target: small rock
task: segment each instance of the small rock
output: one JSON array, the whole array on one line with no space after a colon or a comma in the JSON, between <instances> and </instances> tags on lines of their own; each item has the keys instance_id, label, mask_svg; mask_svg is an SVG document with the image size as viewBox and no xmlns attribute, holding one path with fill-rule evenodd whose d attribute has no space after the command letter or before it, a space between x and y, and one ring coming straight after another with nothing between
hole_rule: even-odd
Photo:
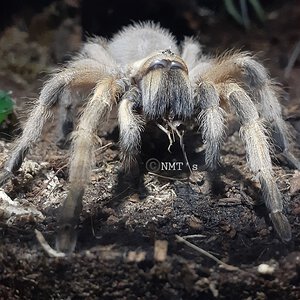
<instances>
[{"instance_id":1,"label":"small rock","mask_svg":"<svg viewBox=\"0 0 300 300\"><path fill-rule=\"evenodd\" d=\"M296 215L300 215L300 205L296 204L292 211L293 214Z\"/></svg>"},{"instance_id":2,"label":"small rock","mask_svg":"<svg viewBox=\"0 0 300 300\"><path fill-rule=\"evenodd\" d=\"M203 225L203 224L202 220L201 220L195 216L193 215L191 216L187 219L187 223L191 228L199 230L202 229Z\"/></svg>"},{"instance_id":3,"label":"small rock","mask_svg":"<svg viewBox=\"0 0 300 300\"><path fill-rule=\"evenodd\" d=\"M107 223L108 225L112 225L116 224L121 220L118 218L114 215L110 215L107 219Z\"/></svg>"},{"instance_id":4,"label":"small rock","mask_svg":"<svg viewBox=\"0 0 300 300\"><path fill-rule=\"evenodd\" d=\"M263 237L268 236L270 234L270 230L268 228L264 228L259 231L259 235Z\"/></svg>"},{"instance_id":5,"label":"small rock","mask_svg":"<svg viewBox=\"0 0 300 300\"><path fill-rule=\"evenodd\" d=\"M262 263L264 264L260 264L257 269L259 271L257 272L263 275L270 275L274 273L275 269L275 267Z\"/></svg>"},{"instance_id":6,"label":"small rock","mask_svg":"<svg viewBox=\"0 0 300 300\"><path fill-rule=\"evenodd\" d=\"M29 221L36 220L42 220L45 218L44 215L29 203L21 203L17 201L13 201L4 191L0 190L0 219L5 220L7 224L12 224L17 220L24 220L24 219Z\"/></svg>"},{"instance_id":7,"label":"small rock","mask_svg":"<svg viewBox=\"0 0 300 300\"><path fill-rule=\"evenodd\" d=\"M38 173L41 169L41 165L36 162L35 162L31 160L25 160L23 164L22 165L22 171L26 174L34 175Z\"/></svg>"}]
</instances>

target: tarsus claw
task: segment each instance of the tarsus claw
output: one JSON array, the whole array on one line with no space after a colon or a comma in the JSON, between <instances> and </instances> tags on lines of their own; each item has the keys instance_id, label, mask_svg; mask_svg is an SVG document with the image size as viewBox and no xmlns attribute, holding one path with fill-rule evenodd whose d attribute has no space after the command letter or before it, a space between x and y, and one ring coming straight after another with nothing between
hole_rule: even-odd
<instances>
[{"instance_id":1,"label":"tarsus claw","mask_svg":"<svg viewBox=\"0 0 300 300\"><path fill-rule=\"evenodd\" d=\"M270 217L274 227L276 231L280 237L283 242L289 242L291 239L292 238L291 229L289 222L287 218L283 213L278 211L279 212L271 213L270 212Z\"/></svg>"},{"instance_id":2,"label":"tarsus claw","mask_svg":"<svg viewBox=\"0 0 300 300\"><path fill-rule=\"evenodd\" d=\"M77 238L75 227L69 224L64 224L59 227L56 238L56 249L67 254L71 254L75 249Z\"/></svg>"},{"instance_id":3,"label":"tarsus claw","mask_svg":"<svg viewBox=\"0 0 300 300\"><path fill-rule=\"evenodd\" d=\"M4 185L9 178L12 177L13 174L9 171L5 169L1 171L0 174L0 187Z\"/></svg>"}]
</instances>

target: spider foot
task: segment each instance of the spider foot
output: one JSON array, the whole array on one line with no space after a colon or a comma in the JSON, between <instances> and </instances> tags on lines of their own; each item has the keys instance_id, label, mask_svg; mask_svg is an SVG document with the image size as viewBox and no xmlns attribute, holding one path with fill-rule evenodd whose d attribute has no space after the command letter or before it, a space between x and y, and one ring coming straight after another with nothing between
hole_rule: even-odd
<instances>
[{"instance_id":1,"label":"spider foot","mask_svg":"<svg viewBox=\"0 0 300 300\"><path fill-rule=\"evenodd\" d=\"M278 212L270 213L270 218L276 231L280 237L282 241L286 243L290 241L292 236L291 232L291 228L288 220L286 216L281 212L277 211Z\"/></svg>"},{"instance_id":2,"label":"spider foot","mask_svg":"<svg viewBox=\"0 0 300 300\"><path fill-rule=\"evenodd\" d=\"M66 224L59 226L59 227L56 239L56 249L67 254L71 254L75 249L76 245L77 237L76 231L74 226L70 224Z\"/></svg>"},{"instance_id":3,"label":"spider foot","mask_svg":"<svg viewBox=\"0 0 300 300\"><path fill-rule=\"evenodd\" d=\"M56 143L57 146L61 149L69 149L70 147L71 142L69 138L61 137L63 138L59 138Z\"/></svg>"},{"instance_id":4,"label":"spider foot","mask_svg":"<svg viewBox=\"0 0 300 300\"><path fill-rule=\"evenodd\" d=\"M281 154L287 162L288 164L289 165L293 168L300 170L300 162L292 153L288 151L285 151L281 153Z\"/></svg>"},{"instance_id":5,"label":"spider foot","mask_svg":"<svg viewBox=\"0 0 300 300\"><path fill-rule=\"evenodd\" d=\"M9 171L5 169L1 171L0 174L0 187L4 185L7 181L7 180L13 176L12 172Z\"/></svg>"},{"instance_id":6,"label":"spider foot","mask_svg":"<svg viewBox=\"0 0 300 300\"><path fill-rule=\"evenodd\" d=\"M82 209L82 199L84 191L81 187L77 187L76 185L72 185L69 193L63 204L59 213L58 222L58 227L56 241L56 249L62 252L70 254L74 251L76 245L77 237L76 233L76 229L79 223L80 217L80 213Z\"/></svg>"}]
</instances>

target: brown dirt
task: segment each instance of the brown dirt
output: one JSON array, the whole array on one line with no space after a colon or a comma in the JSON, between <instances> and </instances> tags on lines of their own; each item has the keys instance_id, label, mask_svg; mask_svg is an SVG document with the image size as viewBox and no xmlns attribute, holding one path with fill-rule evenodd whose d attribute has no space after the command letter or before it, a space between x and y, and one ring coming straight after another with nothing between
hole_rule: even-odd
<instances>
[{"instance_id":1,"label":"brown dirt","mask_svg":"<svg viewBox=\"0 0 300 300\"><path fill-rule=\"evenodd\" d=\"M44 253L36 239L34 229L40 230L50 244L54 246L56 212L67 192L68 150L58 149L55 144L57 137L55 126L50 124L38 144L31 152L16 177L5 186L5 192L22 208L26 208L32 213L21 215L6 215L0 211L0 299L229 299L300 299L300 236L299 232L300 200L300 173L274 159L274 168L278 185L284 197L285 211L292 227L293 239L290 244L282 244L274 232L265 208L262 204L259 189L245 163L245 152L237 133L230 135L222 149L222 167L220 173L212 176L204 170L202 152L196 157L192 146L186 147L191 164L196 164L198 170L190 177L185 173L176 172L157 175L145 171L146 159L170 160L166 149L161 141L155 143L157 151L150 152L145 149L142 167L144 176L137 191L124 188L118 174L120 163L115 133L109 125L96 153L97 163L93 170L92 178L84 197L84 204L78 236L78 243L75 253L65 258L50 258ZM283 78L284 66L296 42L300 40L299 27L300 7L293 1L272 11L274 19L267 21L267 30L257 28L247 33L233 24L226 23L226 34L221 33L224 27L221 19L208 29L202 27L202 38L212 48L224 49L244 45L244 49L262 52L271 73L284 83L284 88L290 91L288 99L283 100L285 116L297 131L300 126L299 93L299 58L288 79ZM8 78L2 70L0 88L12 91L19 110L25 106L23 96L38 96L38 85L30 80L25 82ZM235 266L236 270L228 270L190 247L177 241L175 236L196 235L188 240L228 264ZM159 262L154 254L156 240L165 240L168 244L167 256ZM11 141L0 140L1 164L8 157ZM269 265L270 274L263 274L257 270L260 264ZM186 139L194 141L198 134L192 133ZM295 145L295 152L299 158L299 145ZM174 150L174 157L180 157L180 151ZM33 213L35 208L41 214Z\"/></svg>"}]
</instances>

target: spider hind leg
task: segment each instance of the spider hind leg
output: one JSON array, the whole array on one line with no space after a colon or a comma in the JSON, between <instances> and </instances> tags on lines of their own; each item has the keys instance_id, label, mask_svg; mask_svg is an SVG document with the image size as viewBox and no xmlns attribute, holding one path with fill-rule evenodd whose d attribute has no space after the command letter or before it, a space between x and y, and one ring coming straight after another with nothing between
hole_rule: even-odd
<instances>
[{"instance_id":1,"label":"spider hind leg","mask_svg":"<svg viewBox=\"0 0 300 300\"><path fill-rule=\"evenodd\" d=\"M67 253L72 253L76 245L76 229L82 208L82 200L86 186L90 179L91 167L94 161L94 146L96 139L97 130L102 123L107 119L114 103L121 93L124 93L124 82L119 82L112 76L107 76L98 83L91 98L89 99L81 117L77 128L73 135L72 142L72 153L70 161L69 181L70 183L68 194L61 208L58 220L58 230L56 240L56 248L61 251Z\"/></svg>"},{"instance_id":2,"label":"spider hind leg","mask_svg":"<svg viewBox=\"0 0 300 300\"><path fill-rule=\"evenodd\" d=\"M279 152L293 168L300 169L300 163L290 151L290 132L287 125L283 119L281 106L278 100L280 89L273 83L268 74L266 69L258 62L248 55L244 55L237 59L237 64L241 69L242 76L243 80L246 85L245 87L248 92L252 94L257 103L257 106L261 115L270 125L272 135L276 148Z\"/></svg>"},{"instance_id":3,"label":"spider hind leg","mask_svg":"<svg viewBox=\"0 0 300 300\"><path fill-rule=\"evenodd\" d=\"M59 107L59 128L60 134L59 132L59 137L56 144L62 149L67 147L69 143L70 139L70 135L73 130L74 130L74 126L76 111L76 102L75 104L73 100L77 96L72 94L75 94L71 92L69 88L65 88L62 97Z\"/></svg>"},{"instance_id":4,"label":"spider hind leg","mask_svg":"<svg viewBox=\"0 0 300 300\"><path fill-rule=\"evenodd\" d=\"M207 82L201 82L196 89L197 101L200 107L201 111L198 117L198 122L200 125L203 140L206 145L205 156L205 161L207 167L211 170L215 170L219 162L220 150L221 145L225 134L225 112L220 106L220 101L219 96L214 86Z\"/></svg>"},{"instance_id":5,"label":"spider hind leg","mask_svg":"<svg viewBox=\"0 0 300 300\"><path fill-rule=\"evenodd\" d=\"M271 158L269 152L269 145L265 127L259 116L257 109L245 91L236 84L230 84L225 87L226 97L231 105L235 110L241 124L241 130L240 128L241 137L245 144L247 158L250 168L258 178L262 187L263 198L273 224L275 229L282 241L287 242L291 240L291 227L286 217L283 213L283 208L282 197L280 192L273 177Z\"/></svg>"}]
</instances>

